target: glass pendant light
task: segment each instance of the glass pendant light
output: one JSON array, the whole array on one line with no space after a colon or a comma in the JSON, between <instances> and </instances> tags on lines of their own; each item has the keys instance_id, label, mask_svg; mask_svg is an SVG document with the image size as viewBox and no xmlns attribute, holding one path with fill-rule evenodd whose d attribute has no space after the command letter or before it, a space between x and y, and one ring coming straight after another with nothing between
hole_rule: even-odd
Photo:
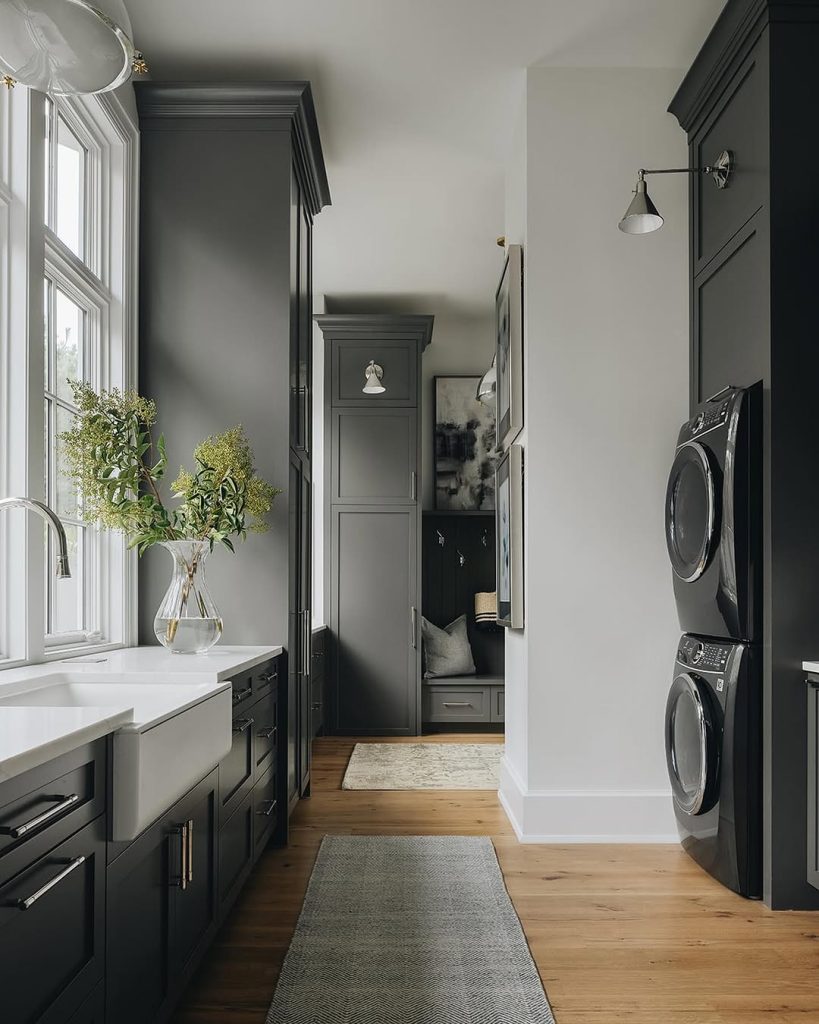
<instances>
[{"instance_id":1,"label":"glass pendant light","mask_svg":"<svg viewBox=\"0 0 819 1024\"><path fill-rule=\"evenodd\" d=\"M60 95L101 93L114 89L128 80L134 70L142 74L148 69L141 54L134 47L130 19L122 0L8 0L0 2L0 71L8 87L18 83L49 94Z\"/></svg>"},{"instance_id":2,"label":"glass pendant light","mask_svg":"<svg viewBox=\"0 0 819 1024\"><path fill-rule=\"evenodd\" d=\"M494 353L492 360L491 365L481 378L477 390L476 396L477 400L484 404L488 405L495 401L496 391L497 373L496 364L497 352Z\"/></svg>"},{"instance_id":3,"label":"glass pendant light","mask_svg":"<svg viewBox=\"0 0 819 1024\"><path fill-rule=\"evenodd\" d=\"M374 362L374 360L371 360L365 370L365 384L361 391L365 394L372 394L372 395L384 393L386 389L382 383L383 376L384 372L382 367Z\"/></svg>"}]
</instances>

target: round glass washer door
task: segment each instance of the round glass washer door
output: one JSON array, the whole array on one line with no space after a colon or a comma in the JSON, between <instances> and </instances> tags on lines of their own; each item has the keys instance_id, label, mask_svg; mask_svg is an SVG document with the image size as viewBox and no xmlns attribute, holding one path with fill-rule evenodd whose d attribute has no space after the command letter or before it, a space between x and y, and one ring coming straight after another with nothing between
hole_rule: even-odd
<instances>
[{"instance_id":1,"label":"round glass washer door","mask_svg":"<svg viewBox=\"0 0 819 1024\"><path fill-rule=\"evenodd\" d=\"M707 684L691 674L683 673L675 678L668 696L666 715L666 748L667 766L675 803L686 813L692 816L705 813L713 807L718 797L721 731Z\"/></svg>"},{"instance_id":2,"label":"round glass washer door","mask_svg":"<svg viewBox=\"0 0 819 1024\"><path fill-rule=\"evenodd\" d=\"M665 514L666 543L674 572L683 581L692 582L698 579L706 569L713 547L716 523L715 488L713 474L706 451L698 442L688 442L678 449L669 477L666 495Z\"/></svg>"}]
</instances>

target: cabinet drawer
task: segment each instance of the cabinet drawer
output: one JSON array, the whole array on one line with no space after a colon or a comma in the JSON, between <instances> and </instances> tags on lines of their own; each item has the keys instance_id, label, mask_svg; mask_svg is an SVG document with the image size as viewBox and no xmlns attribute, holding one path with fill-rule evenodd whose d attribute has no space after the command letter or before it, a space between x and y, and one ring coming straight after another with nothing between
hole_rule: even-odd
<instances>
[{"instance_id":1,"label":"cabinet drawer","mask_svg":"<svg viewBox=\"0 0 819 1024\"><path fill-rule=\"evenodd\" d=\"M225 820L231 813L251 787L254 775L254 732L256 728L255 706L245 707L234 713L231 750L219 764L219 799L220 821Z\"/></svg>"},{"instance_id":2,"label":"cabinet drawer","mask_svg":"<svg viewBox=\"0 0 819 1024\"><path fill-rule=\"evenodd\" d=\"M505 689L502 687L492 687L491 692L491 722L503 722L505 718Z\"/></svg>"},{"instance_id":3,"label":"cabinet drawer","mask_svg":"<svg viewBox=\"0 0 819 1024\"><path fill-rule=\"evenodd\" d=\"M220 830L218 841L218 882L220 917L224 915L241 887L252 863L253 851L253 810L252 793L247 796Z\"/></svg>"},{"instance_id":4,"label":"cabinet drawer","mask_svg":"<svg viewBox=\"0 0 819 1024\"><path fill-rule=\"evenodd\" d=\"M101 814L105 808L105 784L106 743L104 739L88 745L2 784L0 788L0 885L57 844Z\"/></svg>"},{"instance_id":5,"label":"cabinet drawer","mask_svg":"<svg viewBox=\"0 0 819 1024\"><path fill-rule=\"evenodd\" d=\"M275 691L262 699L252 707L254 739L254 778L258 780L274 765L278 739L277 694Z\"/></svg>"},{"instance_id":6,"label":"cabinet drawer","mask_svg":"<svg viewBox=\"0 0 819 1024\"><path fill-rule=\"evenodd\" d=\"M276 658L261 665L253 669L251 675L251 683L254 695L259 696L268 693L271 689L275 690L278 682L280 659Z\"/></svg>"},{"instance_id":7,"label":"cabinet drawer","mask_svg":"<svg viewBox=\"0 0 819 1024\"><path fill-rule=\"evenodd\" d=\"M2 1020L11 1024L61 1024L70 1018L103 975L105 938L105 816L101 816L32 864L0 889L0 992L2 996Z\"/></svg>"},{"instance_id":8,"label":"cabinet drawer","mask_svg":"<svg viewBox=\"0 0 819 1024\"><path fill-rule=\"evenodd\" d=\"M258 856L272 834L279 810L278 805L278 792L276 772L273 768L253 789L254 850L254 856Z\"/></svg>"},{"instance_id":9,"label":"cabinet drawer","mask_svg":"<svg viewBox=\"0 0 819 1024\"><path fill-rule=\"evenodd\" d=\"M431 722L461 722L470 721L487 722L491 720L490 687L477 688L456 687L448 688L441 686L424 686L424 720Z\"/></svg>"}]
</instances>

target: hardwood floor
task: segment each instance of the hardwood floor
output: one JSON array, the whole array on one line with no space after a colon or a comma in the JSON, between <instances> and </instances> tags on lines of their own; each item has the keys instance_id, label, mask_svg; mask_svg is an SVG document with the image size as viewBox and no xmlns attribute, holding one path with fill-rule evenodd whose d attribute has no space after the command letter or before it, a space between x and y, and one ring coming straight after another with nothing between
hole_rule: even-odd
<instances>
[{"instance_id":1,"label":"hardwood floor","mask_svg":"<svg viewBox=\"0 0 819 1024\"><path fill-rule=\"evenodd\" d=\"M519 915L558 1024L819 1024L819 914L770 912L763 904L740 899L709 878L677 846L578 845L572 846L520 845L493 792L352 792L339 789L354 740L325 738L315 742L311 796L293 814L290 847L264 855L190 988L174 1024L263 1024L319 845L324 834L476 834L492 836L509 893ZM429 742L498 742L495 736L427 736Z\"/></svg>"}]
</instances>

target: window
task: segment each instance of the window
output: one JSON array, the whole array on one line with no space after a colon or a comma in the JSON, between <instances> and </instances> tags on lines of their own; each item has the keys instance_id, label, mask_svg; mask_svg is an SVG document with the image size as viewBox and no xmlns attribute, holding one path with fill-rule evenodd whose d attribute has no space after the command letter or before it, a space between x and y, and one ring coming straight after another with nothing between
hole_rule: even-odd
<instances>
[{"instance_id":1,"label":"window","mask_svg":"<svg viewBox=\"0 0 819 1024\"><path fill-rule=\"evenodd\" d=\"M98 389L135 386L135 210L137 135L134 123L114 93L98 97L48 98L19 86L0 99L0 300L8 294L10 331L0 318L0 401L8 402L8 437L0 441L0 494L21 494L45 500L61 520L67 536L72 579L60 580L54 574L56 555L52 533L32 515L17 511L0 516L0 562L10 569L0 588L0 663L8 665L135 642L135 560L120 536L100 531L82 522L80 500L63 470L60 435L70 428L77 411L68 379L82 379ZM34 315L34 301L42 287L42 320ZM41 408L39 428L35 410Z\"/></svg>"}]
</instances>

